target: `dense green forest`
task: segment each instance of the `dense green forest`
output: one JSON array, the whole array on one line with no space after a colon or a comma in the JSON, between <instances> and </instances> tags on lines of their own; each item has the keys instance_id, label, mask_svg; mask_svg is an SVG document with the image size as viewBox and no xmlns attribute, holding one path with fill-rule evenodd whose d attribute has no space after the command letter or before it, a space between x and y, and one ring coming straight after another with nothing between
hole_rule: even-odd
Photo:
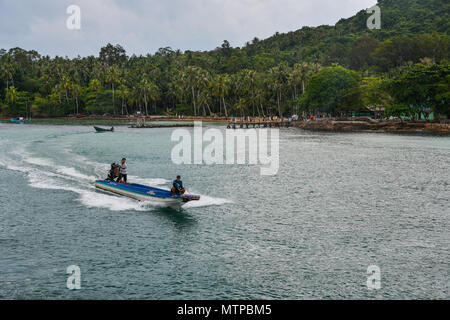
<instances>
[{"instance_id":1,"label":"dense green forest","mask_svg":"<svg viewBox=\"0 0 450 320\"><path fill-rule=\"evenodd\" d=\"M297 31L276 35L264 40L255 38L241 48L232 48L227 40L214 50L205 52L181 51L163 47L155 53L144 56L128 55L120 45L107 45L100 49L99 56L70 58L42 56L36 51L18 48L0 49L0 111L2 115L64 116L70 114L135 114L138 110L143 114L249 116L304 114L322 112L334 115L350 112L385 109L389 115L432 113L450 116L450 55L449 20L450 2L443 0L379 0L382 26L380 30L368 30L366 22L370 15L364 9L349 19L343 19L334 26L304 27Z\"/></svg>"}]
</instances>

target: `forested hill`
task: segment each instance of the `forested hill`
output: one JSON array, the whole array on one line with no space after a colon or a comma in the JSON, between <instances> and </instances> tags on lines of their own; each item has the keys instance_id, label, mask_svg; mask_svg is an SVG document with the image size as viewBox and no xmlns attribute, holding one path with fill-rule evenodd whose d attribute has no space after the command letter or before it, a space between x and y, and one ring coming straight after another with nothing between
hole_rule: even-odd
<instances>
[{"instance_id":1,"label":"forested hill","mask_svg":"<svg viewBox=\"0 0 450 320\"><path fill-rule=\"evenodd\" d=\"M345 57L350 54L352 44L363 35L369 35L380 42L395 37L410 37L422 34L430 34L436 32L442 35L448 35L450 28L450 2L446 0L379 0L378 5L381 10L381 30L367 30L367 20L371 14L367 13L365 8L349 19L342 19L334 26L304 27L296 31L276 35L264 40L254 39L243 48L247 56L263 55L275 59L276 64L282 61L295 64L298 60L315 61L325 64L338 63L346 65Z\"/></svg>"},{"instance_id":2,"label":"forested hill","mask_svg":"<svg viewBox=\"0 0 450 320\"><path fill-rule=\"evenodd\" d=\"M448 0L380 0L381 16L381 30L368 30L367 21L371 14L364 9L351 18L341 20L334 26L305 27L294 32L278 34L264 40L254 39L242 48L234 48L225 40L222 45L211 51L181 51L163 47L155 53L143 56L129 55L120 44L108 44L101 48L98 56L70 58L42 56L34 50L25 50L20 48L0 49L0 113L4 115L63 116L76 113L91 114L136 114L139 110L140 114L247 115L282 115L324 112L329 114L386 109L391 114L406 114L412 110L437 113L450 116L450 53L449 20L450 4Z\"/></svg>"},{"instance_id":3,"label":"forested hill","mask_svg":"<svg viewBox=\"0 0 450 320\"><path fill-rule=\"evenodd\" d=\"M369 15L365 9L360 11L353 17L346 19L342 19L334 26L322 26L315 28L307 27L291 32L283 34L277 34L265 40L256 40L248 44L246 48L250 53L257 53L275 51L295 51L302 52L302 48L318 46L325 48L331 44L336 43L346 44L366 33L370 33L372 37L382 41L395 36L409 36L424 33L430 33L437 32L443 34L448 34L450 27L450 2L446 0L378 0L378 6L380 7L382 16L382 26L381 30L376 30L368 31L366 24Z\"/></svg>"}]
</instances>

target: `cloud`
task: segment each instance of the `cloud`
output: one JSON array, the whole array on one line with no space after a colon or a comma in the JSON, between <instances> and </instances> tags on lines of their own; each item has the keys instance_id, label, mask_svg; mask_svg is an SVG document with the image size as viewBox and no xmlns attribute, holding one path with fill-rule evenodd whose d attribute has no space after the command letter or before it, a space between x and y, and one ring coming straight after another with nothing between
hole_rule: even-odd
<instances>
[{"instance_id":1,"label":"cloud","mask_svg":"<svg viewBox=\"0 0 450 320\"><path fill-rule=\"evenodd\" d=\"M175 49L188 50L212 50L226 39L234 46L240 46L256 37L261 39L269 37L276 32L287 32L296 30L304 26L316 26L324 24L334 24L341 18L350 16L359 11L375 4L376 0L239 0L130 0L126 1L114 0L84 0L62 1L50 0L30 1L0 0L0 48L22 47L26 49L35 49L44 54L67 56L71 57L76 56L97 55L100 48L109 42L122 44L129 54L144 54L155 51L159 48L169 46ZM73 3L81 8L81 30L70 30L66 29L67 7Z\"/></svg>"}]
</instances>

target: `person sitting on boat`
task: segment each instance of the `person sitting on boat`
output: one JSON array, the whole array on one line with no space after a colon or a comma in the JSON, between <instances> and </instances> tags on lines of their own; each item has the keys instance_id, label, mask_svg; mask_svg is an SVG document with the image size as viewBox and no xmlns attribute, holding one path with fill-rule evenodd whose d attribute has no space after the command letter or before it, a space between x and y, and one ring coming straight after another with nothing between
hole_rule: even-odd
<instances>
[{"instance_id":1,"label":"person sitting on boat","mask_svg":"<svg viewBox=\"0 0 450 320\"><path fill-rule=\"evenodd\" d=\"M123 181L123 182L127 183L127 169L126 158L123 158L121 161L120 168L120 172L119 176L116 181L117 182Z\"/></svg>"},{"instance_id":2,"label":"person sitting on boat","mask_svg":"<svg viewBox=\"0 0 450 320\"><path fill-rule=\"evenodd\" d=\"M184 190L183 184L181 180L181 177L179 175L175 178L177 179L173 181L173 186L171 190L172 194L184 194L185 192L185 188Z\"/></svg>"},{"instance_id":3,"label":"person sitting on boat","mask_svg":"<svg viewBox=\"0 0 450 320\"><path fill-rule=\"evenodd\" d=\"M119 178L120 172L120 166L115 163L112 163L111 166L110 170L108 174L108 176L106 180L110 181L114 181L118 176Z\"/></svg>"}]
</instances>

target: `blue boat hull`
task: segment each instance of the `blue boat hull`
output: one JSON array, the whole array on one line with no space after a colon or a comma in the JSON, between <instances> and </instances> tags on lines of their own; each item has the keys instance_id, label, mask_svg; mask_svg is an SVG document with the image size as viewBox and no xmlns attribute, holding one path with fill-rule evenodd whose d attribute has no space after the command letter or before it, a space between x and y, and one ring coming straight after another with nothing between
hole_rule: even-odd
<instances>
[{"instance_id":1,"label":"blue boat hull","mask_svg":"<svg viewBox=\"0 0 450 320\"><path fill-rule=\"evenodd\" d=\"M201 196L191 195L173 195L170 191L153 187L137 184L125 184L112 181L104 180L98 180L94 183L97 188L131 198L141 201L151 201L160 203L172 207L177 207L181 206L185 202L199 200Z\"/></svg>"}]
</instances>

